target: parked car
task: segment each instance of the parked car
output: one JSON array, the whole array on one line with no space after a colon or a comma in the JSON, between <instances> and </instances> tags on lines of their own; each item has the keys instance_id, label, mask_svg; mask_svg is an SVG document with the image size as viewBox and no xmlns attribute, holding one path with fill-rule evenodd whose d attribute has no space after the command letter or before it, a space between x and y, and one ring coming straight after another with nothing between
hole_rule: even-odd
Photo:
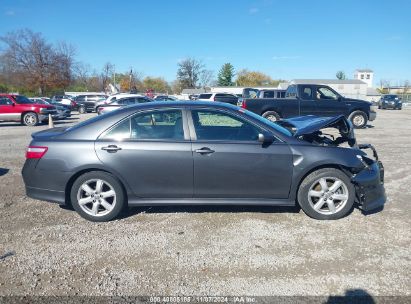
<instances>
[{"instance_id":1,"label":"parked car","mask_svg":"<svg viewBox=\"0 0 411 304\"><path fill-rule=\"evenodd\" d=\"M54 102L60 103L65 105L72 106L72 102L74 99L74 97L70 95L55 95L51 97L51 100Z\"/></svg>"},{"instance_id":2,"label":"parked car","mask_svg":"<svg viewBox=\"0 0 411 304\"><path fill-rule=\"evenodd\" d=\"M158 95L152 100L157 101L177 101L179 100L175 97L167 95Z\"/></svg>"},{"instance_id":3,"label":"parked car","mask_svg":"<svg viewBox=\"0 0 411 304\"><path fill-rule=\"evenodd\" d=\"M125 97L118 99L113 100L112 102L108 104L100 105L97 107L97 111L98 115L104 114L118 109L125 106L134 105L140 103L152 102L153 100L145 96L141 95L139 96Z\"/></svg>"},{"instance_id":4,"label":"parked car","mask_svg":"<svg viewBox=\"0 0 411 304\"><path fill-rule=\"evenodd\" d=\"M30 100L26 97L21 95L5 94L0 94L0 121L11 121L20 122L27 126L34 126L41 122L45 122L48 121L48 115L51 114L53 118L57 118L57 112L54 106L46 104L39 104Z\"/></svg>"},{"instance_id":5,"label":"parked car","mask_svg":"<svg viewBox=\"0 0 411 304\"><path fill-rule=\"evenodd\" d=\"M97 102L96 105L96 112L98 107L101 105L109 104L115 100L127 97L145 97L145 95L143 95L135 93L119 93L108 96L106 99L103 99Z\"/></svg>"},{"instance_id":6,"label":"parked car","mask_svg":"<svg viewBox=\"0 0 411 304\"><path fill-rule=\"evenodd\" d=\"M376 117L376 107L367 101L345 98L329 87L325 85L299 84L289 86L286 92L286 97L281 99L277 98L272 99L268 98L246 98L242 99L240 106L272 121L276 121L280 119L306 115L327 116L343 115L352 122L355 128L361 128L365 127L368 121L373 121Z\"/></svg>"},{"instance_id":7,"label":"parked car","mask_svg":"<svg viewBox=\"0 0 411 304\"><path fill-rule=\"evenodd\" d=\"M99 103L100 102L107 99L107 95L77 95L74 100L77 105L78 111L81 114L93 112L97 111L96 110L96 108Z\"/></svg>"},{"instance_id":8,"label":"parked car","mask_svg":"<svg viewBox=\"0 0 411 304\"><path fill-rule=\"evenodd\" d=\"M396 109L401 110L402 108L402 102L401 98L397 95L393 94L385 94L387 95L382 95L378 103L378 108L381 109Z\"/></svg>"},{"instance_id":9,"label":"parked car","mask_svg":"<svg viewBox=\"0 0 411 304\"><path fill-rule=\"evenodd\" d=\"M71 113L70 106L62 104L55 102L48 98L38 97L33 97L28 99L32 100L34 103L41 104L49 104L55 106L57 113L57 117L53 117L53 119L63 119L67 118L71 116Z\"/></svg>"},{"instance_id":10,"label":"parked car","mask_svg":"<svg viewBox=\"0 0 411 304\"><path fill-rule=\"evenodd\" d=\"M348 214L356 202L365 211L382 207L386 200L383 182L383 167L373 146L356 144L352 125L344 116L321 118L312 116L293 119L277 124L251 112L225 103L188 102L146 103L127 107L88 120L69 128L54 128L35 133L27 150L26 159L22 172L27 195L32 198L71 205L83 217L92 221L106 221L117 217L126 205L159 205L178 204L198 205L213 204L293 206L298 203L307 215L317 219L338 219ZM325 128L335 128L339 136L335 138L320 131ZM370 157L362 150L369 148L374 151L374 157Z\"/></svg>"},{"instance_id":11,"label":"parked car","mask_svg":"<svg viewBox=\"0 0 411 304\"><path fill-rule=\"evenodd\" d=\"M207 101L216 101L229 103L235 105L237 104L238 100L238 96L228 93L203 93L198 95L198 100Z\"/></svg>"}]
</instances>

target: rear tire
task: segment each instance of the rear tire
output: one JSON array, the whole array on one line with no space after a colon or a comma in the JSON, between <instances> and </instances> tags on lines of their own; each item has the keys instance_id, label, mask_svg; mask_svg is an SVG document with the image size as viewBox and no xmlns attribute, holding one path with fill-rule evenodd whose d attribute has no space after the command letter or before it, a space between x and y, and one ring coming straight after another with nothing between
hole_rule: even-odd
<instances>
[{"instance_id":1,"label":"rear tire","mask_svg":"<svg viewBox=\"0 0 411 304\"><path fill-rule=\"evenodd\" d=\"M275 122L281 119L280 115L276 112L274 111L267 111L263 113L262 116L263 117L273 122Z\"/></svg>"},{"instance_id":2,"label":"rear tire","mask_svg":"<svg viewBox=\"0 0 411 304\"><path fill-rule=\"evenodd\" d=\"M368 118L366 114L362 111L355 111L351 113L348 119L351 121L354 127L355 128L359 129L360 128L364 128L366 125L368 121Z\"/></svg>"},{"instance_id":3,"label":"rear tire","mask_svg":"<svg viewBox=\"0 0 411 304\"><path fill-rule=\"evenodd\" d=\"M35 126L39 123L39 119L37 114L34 112L27 112L29 113L25 113L22 117L22 124L26 125L27 126Z\"/></svg>"},{"instance_id":4,"label":"rear tire","mask_svg":"<svg viewBox=\"0 0 411 304\"><path fill-rule=\"evenodd\" d=\"M85 106L79 106L78 112L81 114L85 114L86 113L86 109Z\"/></svg>"},{"instance_id":5,"label":"rear tire","mask_svg":"<svg viewBox=\"0 0 411 304\"><path fill-rule=\"evenodd\" d=\"M72 187L70 194L71 202L74 209L78 212L81 217L94 222L102 222L109 221L117 217L124 208L125 204L125 194L122 186L116 178L107 172L93 171L84 174L77 178Z\"/></svg>"},{"instance_id":6,"label":"rear tire","mask_svg":"<svg viewBox=\"0 0 411 304\"><path fill-rule=\"evenodd\" d=\"M352 210L355 197L355 189L349 178L340 170L332 168L324 168L313 172L306 177L301 184L298 191L298 202L305 213L312 218L320 220L332 220L339 219L347 215Z\"/></svg>"}]
</instances>

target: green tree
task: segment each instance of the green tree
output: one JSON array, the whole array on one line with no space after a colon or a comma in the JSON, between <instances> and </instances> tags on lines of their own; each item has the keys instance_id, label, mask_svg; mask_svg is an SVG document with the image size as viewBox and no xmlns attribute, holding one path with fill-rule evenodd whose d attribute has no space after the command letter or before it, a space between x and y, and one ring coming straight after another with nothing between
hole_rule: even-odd
<instances>
[{"instance_id":1,"label":"green tree","mask_svg":"<svg viewBox=\"0 0 411 304\"><path fill-rule=\"evenodd\" d=\"M234 68L232 64L230 63L225 63L221 68L218 74L218 77L217 82L219 86L232 86L233 84L234 72Z\"/></svg>"},{"instance_id":2,"label":"green tree","mask_svg":"<svg viewBox=\"0 0 411 304\"><path fill-rule=\"evenodd\" d=\"M164 79L159 77L155 78L151 77L145 77L143 81L143 87L145 90L149 90L151 89L158 93L168 93L172 90L171 89L168 83Z\"/></svg>"},{"instance_id":3,"label":"green tree","mask_svg":"<svg viewBox=\"0 0 411 304\"><path fill-rule=\"evenodd\" d=\"M344 72L342 71L338 71L336 74L336 78L339 80L345 80L346 78L346 76Z\"/></svg>"}]
</instances>

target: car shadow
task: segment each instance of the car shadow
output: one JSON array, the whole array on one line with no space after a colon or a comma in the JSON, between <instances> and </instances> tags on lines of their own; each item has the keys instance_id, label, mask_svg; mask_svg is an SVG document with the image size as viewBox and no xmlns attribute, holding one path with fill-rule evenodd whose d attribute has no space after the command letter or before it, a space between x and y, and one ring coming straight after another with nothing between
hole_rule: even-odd
<instances>
[{"instance_id":1,"label":"car shadow","mask_svg":"<svg viewBox=\"0 0 411 304\"><path fill-rule=\"evenodd\" d=\"M56 125L67 124L75 122L79 121L78 120L78 118L73 118L75 119L70 119L58 120L53 122L55 126Z\"/></svg>"},{"instance_id":2,"label":"car shadow","mask_svg":"<svg viewBox=\"0 0 411 304\"><path fill-rule=\"evenodd\" d=\"M131 206L124 211L119 217L119 219L122 219L130 217L140 213L242 213L246 212L257 213L299 213L301 207L297 206L249 206L227 205L181 205L171 205L167 206L145 206L141 207L137 206Z\"/></svg>"},{"instance_id":3,"label":"car shadow","mask_svg":"<svg viewBox=\"0 0 411 304\"><path fill-rule=\"evenodd\" d=\"M350 289L346 290L344 295L340 296L329 296L326 302L323 303L330 304L342 304L347 303L354 304L358 303L359 304L371 304L376 303L376 302L371 294L369 294L366 290L362 289Z\"/></svg>"},{"instance_id":4,"label":"car shadow","mask_svg":"<svg viewBox=\"0 0 411 304\"><path fill-rule=\"evenodd\" d=\"M375 127L372 125L367 124L365 127L365 129L370 129Z\"/></svg>"},{"instance_id":5,"label":"car shadow","mask_svg":"<svg viewBox=\"0 0 411 304\"><path fill-rule=\"evenodd\" d=\"M1 168L0 166L0 176L6 175L10 170L6 168Z\"/></svg>"},{"instance_id":6,"label":"car shadow","mask_svg":"<svg viewBox=\"0 0 411 304\"><path fill-rule=\"evenodd\" d=\"M1 123L0 121L0 127L16 127L20 126L23 127L27 127L18 122L12 123Z\"/></svg>"},{"instance_id":7,"label":"car shadow","mask_svg":"<svg viewBox=\"0 0 411 304\"><path fill-rule=\"evenodd\" d=\"M365 216L367 216L382 212L384 210L384 206L380 206L382 207L379 207L375 209L369 211L365 211L360 209L362 214Z\"/></svg>"}]
</instances>

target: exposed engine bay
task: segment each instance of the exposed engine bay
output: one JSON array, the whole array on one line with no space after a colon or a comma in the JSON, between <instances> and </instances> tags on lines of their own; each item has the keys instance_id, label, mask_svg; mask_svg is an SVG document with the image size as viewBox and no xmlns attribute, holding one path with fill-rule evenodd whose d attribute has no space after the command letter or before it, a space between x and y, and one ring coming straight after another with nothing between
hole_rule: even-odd
<instances>
[{"instance_id":1,"label":"exposed engine bay","mask_svg":"<svg viewBox=\"0 0 411 304\"><path fill-rule=\"evenodd\" d=\"M327 146L338 146L346 144L351 147L356 147L356 141L353 127L349 121L344 116L330 117L319 117L311 115L307 116L297 117L278 121L277 123L291 131L294 137L316 145ZM326 128L328 132L324 132Z\"/></svg>"}]
</instances>

